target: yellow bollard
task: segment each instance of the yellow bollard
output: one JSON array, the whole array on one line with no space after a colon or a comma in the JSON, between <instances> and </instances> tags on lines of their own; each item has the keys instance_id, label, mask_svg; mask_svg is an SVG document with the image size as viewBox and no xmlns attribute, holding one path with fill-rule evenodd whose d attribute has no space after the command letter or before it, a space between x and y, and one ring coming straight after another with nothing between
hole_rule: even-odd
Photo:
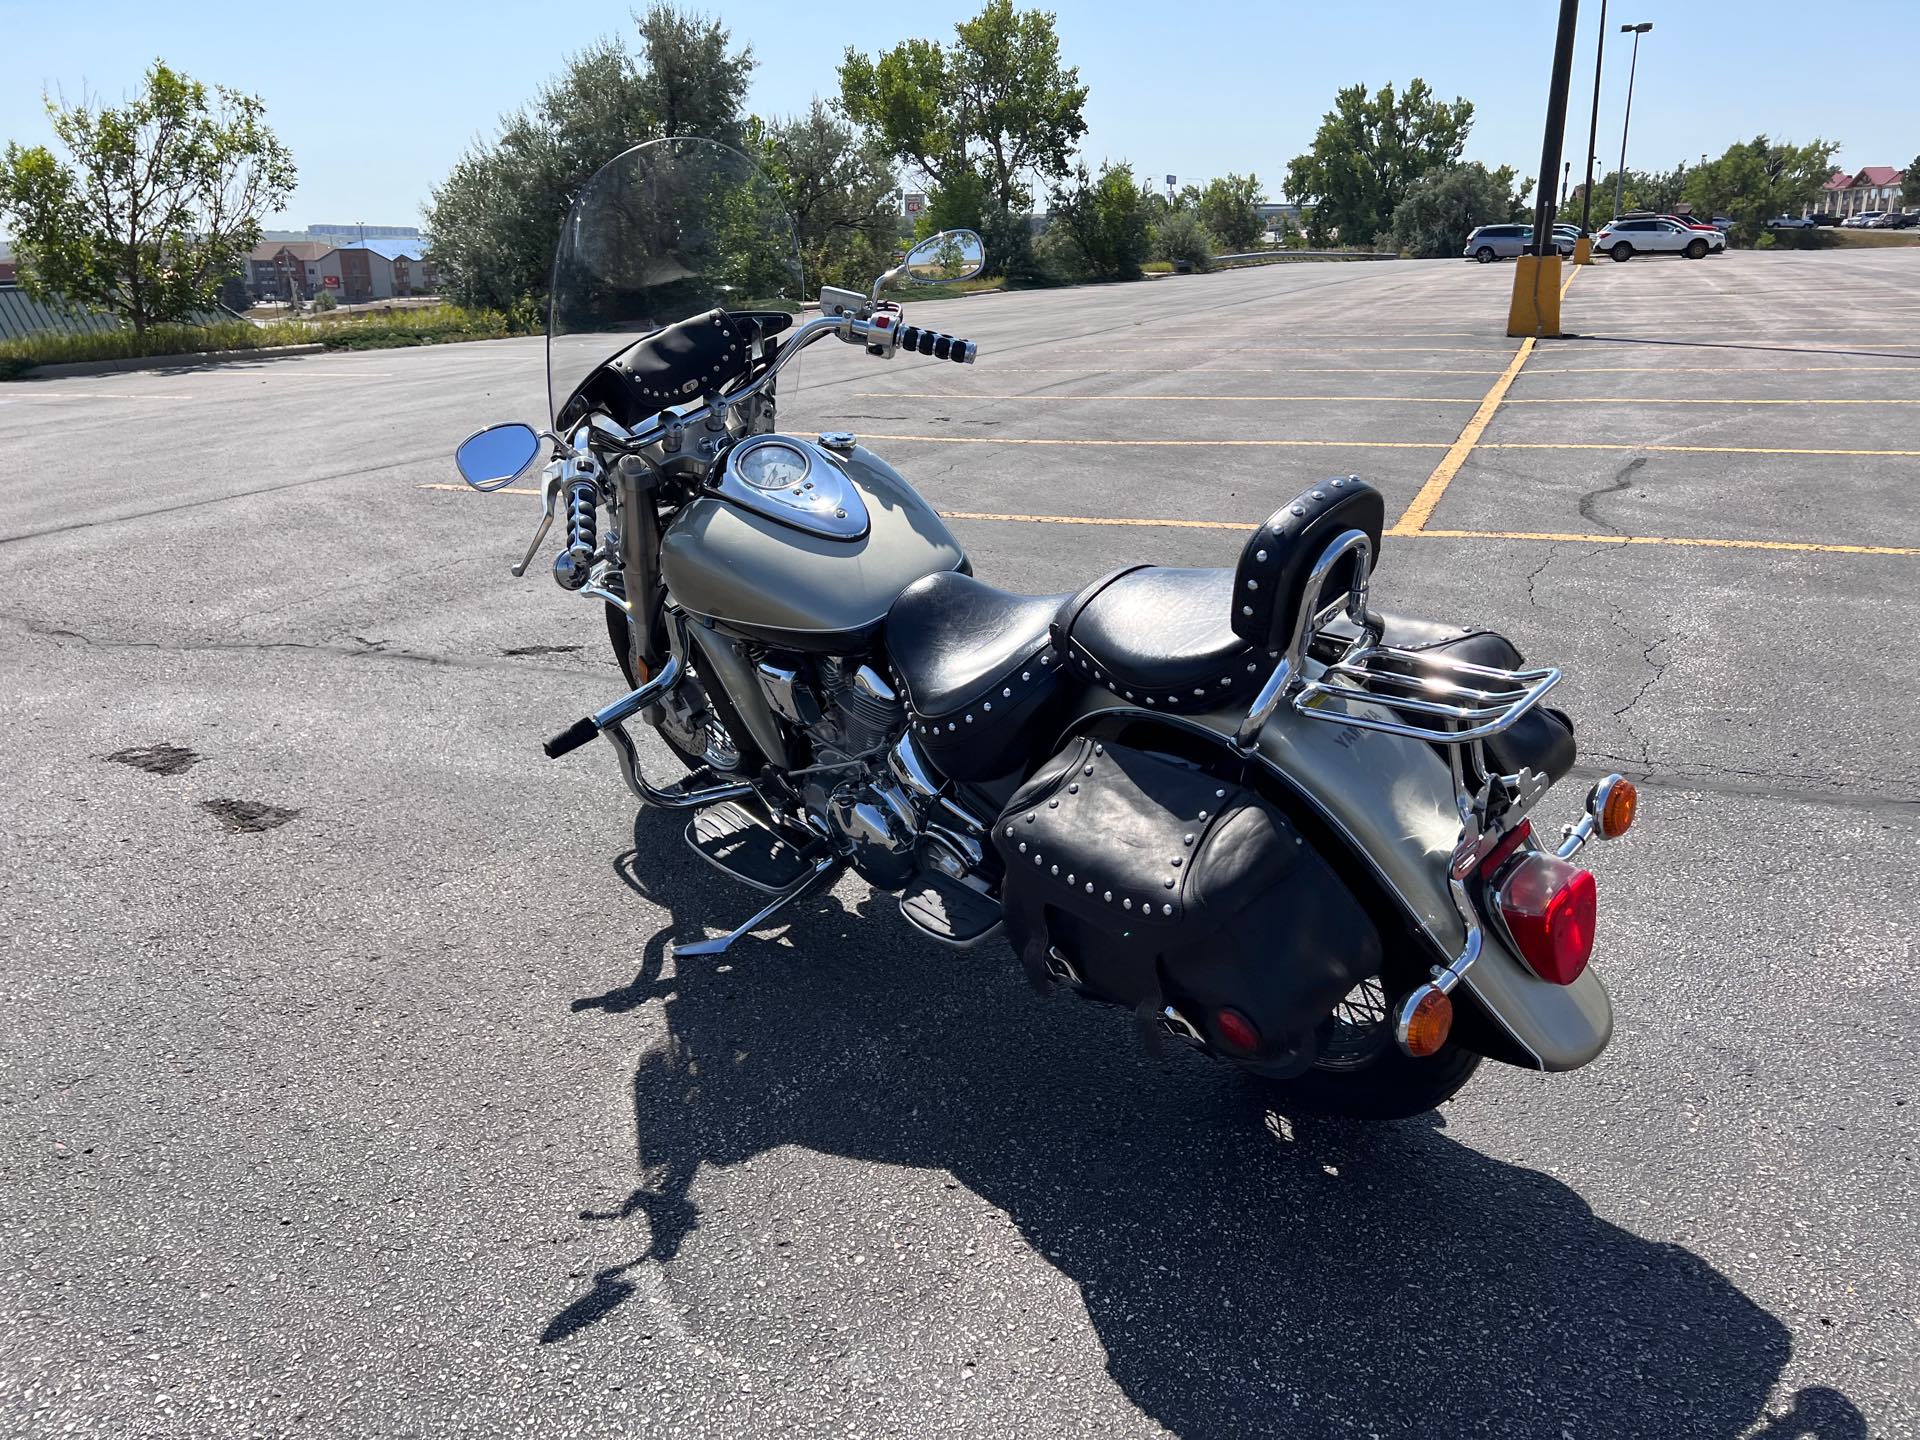
<instances>
[{"instance_id":1,"label":"yellow bollard","mask_svg":"<svg viewBox=\"0 0 1920 1440\"><path fill-rule=\"evenodd\" d=\"M1515 279L1506 332L1509 336L1559 337L1560 333L1560 255L1554 253L1544 256L1525 254L1517 257Z\"/></svg>"},{"instance_id":2,"label":"yellow bollard","mask_svg":"<svg viewBox=\"0 0 1920 1440\"><path fill-rule=\"evenodd\" d=\"M1583 234L1577 239L1571 259L1574 265L1588 265L1593 264L1591 237Z\"/></svg>"}]
</instances>

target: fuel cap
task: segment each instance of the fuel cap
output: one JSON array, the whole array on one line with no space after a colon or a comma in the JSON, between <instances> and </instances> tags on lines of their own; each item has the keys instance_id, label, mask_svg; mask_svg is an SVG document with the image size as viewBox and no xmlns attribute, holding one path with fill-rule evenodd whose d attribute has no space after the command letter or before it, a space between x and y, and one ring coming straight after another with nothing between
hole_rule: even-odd
<instances>
[{"instance_id":1,"label":"fuel cap","mask_svg":"<svg viewBox=\"0 0 1920 1440\"><path fill-rule=\"evenodd\" d=\"M828 431L818 434L818 443L827 449L843 452L850 452L856 445L855 433L843 431Z\"/></svg>"}]
</instances>

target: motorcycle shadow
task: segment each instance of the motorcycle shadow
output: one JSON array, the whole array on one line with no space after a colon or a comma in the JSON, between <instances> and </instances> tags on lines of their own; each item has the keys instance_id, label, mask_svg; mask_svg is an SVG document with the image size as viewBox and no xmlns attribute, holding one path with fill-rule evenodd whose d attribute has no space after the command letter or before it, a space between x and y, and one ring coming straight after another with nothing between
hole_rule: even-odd
<instances>
[{"instance_id":1,"label":"motorcycle shadow","mask_svg":"<svg viewBox=\"0 0 1920 1440\"><path fill-rule=\"evenodd\" d=\"M1077 1285L1115 1381L1145 1414L1179 1436L1364 1433L1733 1436L1769 1421L1769 1436L1864 1437L1859 1410L1833 1390L1803 1390L1786 1417L1762 1413L1791 1350L1788 1329L1686 1248L1644 1240L1601 1219L1564 1183L1449 1140L1441 1117L1374 1127L1274 1115L1238 1076L1187 1055L1153 1061L1134 1044L1131 1016L1064 997L1036 999L1001 945L955 955L917 938L878 894L848 908L829 895L800 908L783 937L744 944L725 957L668 960L669 934L654 935L631 982L573 1007L615 1014L662 999L670 1038L645 1056L633 1076L635 1143L643 1185L600 1221L644 1216L650 1242L638 1256L607 1269L547 1323L542 1341L560 1341L619 1312L640 1266L670 1265L701 1219L691 1193L700 1172L791 1145L864 1161L945 1171L1010 1217L1028 1242ZM683 850L670 829L643 815L634 832L649 880L623 856L622 878L656 902L671 892L684 913L728 914L742 894ZM1011 1336L1008 1350L1031 1350L1033 1337Z\"/></svg>"}]
</instances>

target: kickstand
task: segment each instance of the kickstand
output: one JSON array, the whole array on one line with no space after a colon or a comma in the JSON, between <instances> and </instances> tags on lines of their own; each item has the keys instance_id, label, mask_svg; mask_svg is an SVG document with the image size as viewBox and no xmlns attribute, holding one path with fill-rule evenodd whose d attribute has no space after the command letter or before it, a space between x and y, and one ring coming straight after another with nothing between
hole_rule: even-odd
<instances>
[{"instance_id":1,"label":"kickstand","mask_svg":"<svg viewBox=\"0 0 1920 1440\"><path fill-rule=\"evenodd\" d=\"M727 934L719 938L671 946L671 953L676 956L708 956L722 954L736 942L772 918L791 903L838 878L842 868L839 856L827 855L815 861L811 869L804 877L772 899L756 913Z\"/></svg>"}]
</instances>

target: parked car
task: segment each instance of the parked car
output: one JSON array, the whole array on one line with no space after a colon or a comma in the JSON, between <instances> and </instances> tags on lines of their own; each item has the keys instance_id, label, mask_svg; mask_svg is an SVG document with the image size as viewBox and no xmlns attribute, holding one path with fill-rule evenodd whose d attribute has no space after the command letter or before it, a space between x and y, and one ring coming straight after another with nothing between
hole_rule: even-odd
<instances>
[{"instance_id":1,"label":"parked car","mask_svg":"<svg viewBox=\"0 0 1920 1440\"><path fill-rule=\"evenodd\" d=\"M1817 226L1828 227L1840 225L1842 217L1832 212L1814 212L1807 217Z\"/></svg>"},{"instance_id":2,"label":"parked car","mask_svg":"<svg viewBox=\"0 0 1920 1440\"><path fill-rule=\"evenodd\" d=\"M1811 217L1795 217L1781 214L1766 221L1766 228L1773 230L1788 230L1811 229L1816 227L1816 221Z\"/></svg>"},{"instance_id":3,"label":"parked car","mask_svg":"<svg viewBox=\"0 0 1920 1440\"><path fill-rule=\"evenodd\" d=\"M1608 222L1594 238L1594 251L1607 253L1617 262L1624 262L1637 254L1650 253L1679 254L1691 259L1703 258L1716 248L1707 234L1673 220L1662 218L1623 218ZM1720 244L1724 246L1724 236L1720 236Z\"/></svg>"},{"instance_id":4,"label":"parked car","mask_svg":"<svg viewBox=\"0 0 1920 1440\"><path fill-rule=\"evenodd\" d=\"M1665 214L1654 217L1676 224L1705 238L1709 246L1709 253L1718 254L1726 248L1726 234L1715 225L1696 217Z\"/></svg>"},{"instance_id":5,"label":"parked car","mask_svg":"<svg viewBox=\"0 0 1920 1440\"><path fill-rule=\"evenodd\" d=\"M1531 227L1519 224L1499 224L1476 227L1469 235L1462 254L1483 263L1489 263L1497 259L1512 258L1526 252L1531 243L1532 235Z\"/></svg>"},{"instance_id":6,"label":"parked car","mask_svg":"<svg viewBox=\"0 0 1920 1440\"><path fill-rule=\"evenodd\" d=\"M1859 212L1848 217L1841 222L1843 228L1870 228L1876 220L1885 213L1881 211L1874 210Z\"/></svg>"},{"instance_id":7,"label":"parked car","mask_svg":"<svg viewBox=\"0 0 1920 1440\"><path fill-rule=\"evenodd\" d=\"M1920 226L1920 211L1908 211L1889 214L1887 228L1905 229Z\"/></svg>"},{"instance_id":8,"label":"parked car","mask_svg":"<svg viewBox=\"0 0 1920 1440\"><path fill-rule=\"evenodd\" d=\"M1724 234L1731 230L1735 222L1731 216L1713 215L1710 222Z\"/></svg>"}]
</instances>

